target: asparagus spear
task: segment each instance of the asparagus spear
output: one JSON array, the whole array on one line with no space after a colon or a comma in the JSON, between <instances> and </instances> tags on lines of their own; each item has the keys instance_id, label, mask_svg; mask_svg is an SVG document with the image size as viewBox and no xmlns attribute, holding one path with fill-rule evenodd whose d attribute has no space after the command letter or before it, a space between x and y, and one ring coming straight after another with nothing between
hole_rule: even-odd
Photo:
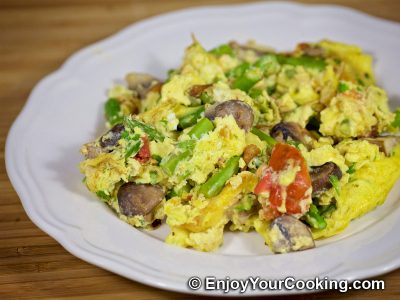
<instances>
[{"instance_id":1,"label":"asparagus spear","mask_svg":"<svg viewBox=\"0 0 400 300\"><path fill-rule=\"evenodd\" d=\"M209 119L205 118L203 118L189 131L188 135L197 139L198 139L204 134L214 129L214 125L213 124Z\"/></svg>"},{"instance_id":2,"label":"asparagus spear","mask_svg":"<svg viewBox=\"0 0 400 300\"><path fill-rule=\"evenodd\" d=\"M237 173L239 166L239 162L240 156L234 156L229 159L224 167L216 173L209 178L200 188L199 193L204 194L205 197L208 198L218 195L221 191L225 184L233 175Z\"/></svg>"},{"instance_id":3,"label":"asparagus spear","mask_svg":"<svg viewBox=\"0 0 400 300\"><path fill-rule=\"evenodd\" d=\"M179 162L186 159L187 158L191 155L191 151L187 150L178 154L172 155L169 159L164 162L161 163L161 166L164 171L170 176L172 176Z\"/></svg>"},{"instance_id":4,"label":"asparagus spear","mask_svg":"<svg viewBox=\"0 0 400 300\"><path fill-rule=\"evenodd\" d=\"M179 162L184 160L188 158L192 155L192 151L195 145L195 140L189 140L181 142L176 146L180 149L185 151L178 154L172 155L164 161L161 162L161 166L166 173L170 176L174 174L176 168ZM209 119L205 118L201 120L190 130L189 135L190 136L198 139L204 134L214 129L213 123Z\"/></svg>"},{"instance_id":5,"label":"asparagus spear","mask_svg":"<svg viewBox=\"0 0 400 300\"><path fill-rule=\"evenodd\" d=\"M191 111L190 112L179 119L179 127L183 129L190 127L196 124L197 121L200 116L205 109L204 106L199 106L191 109L193 110Z\"/></svg>"},{"instance_id":6,"label":"asparagus spear","mask_svg":"<svg viewBox=\"0 0 400 300\"><path fill-rule=\"evenodd\" d=\"M262 140L266 142L267 142L268 145L272 147L277 143L275 139L257 128L253 127L251 130L251 133L255 134L257 136Z\"/></svg>"},{"instance_id":7,"label":"asparagus spear","mask_svg":"<svg viewBox=\"0 0 400 300\"><path fill-rule=\"evenodd\" d=\"M146 133L150 140L162 141L166 138L162 134L152 127L148 125L130 117L125 117L124 122L133 132L135 127L137 127L141 129Z\"/></svg>"},{"instance_id":8,"label":"asparagus spear","mask_svg":"<svg viewBox=\"0 0 400 300\"><path fill-rule=\"evenodd\" d=\"M322 229L326 228L327 224L325 220L320 214L317 208L314 204L311 204L309 210L305 216L305 221L312 227L316 229Z\"/></svg>"}]
</instances>

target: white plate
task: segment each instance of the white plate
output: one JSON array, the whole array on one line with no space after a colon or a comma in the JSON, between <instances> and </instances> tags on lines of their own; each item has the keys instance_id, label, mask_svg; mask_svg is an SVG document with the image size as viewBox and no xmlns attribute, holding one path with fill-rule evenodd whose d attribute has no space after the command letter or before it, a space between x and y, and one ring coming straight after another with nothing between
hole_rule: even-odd
<instances>
[{"instance_id":1,"label":"white plate","mask_svg":"<svg viewBox=\"0 0 400 300\"><path fill-rule=\"evenodd\" d=\"M355 222L339 236L317 243L318 247L312 250L284 255L271 255L258 234L228 233L222 248L217 253L203 253L166 245L161 241L169 228L165 227L150 233L137 230L122 222L104 205L89 193L81 182L82 177L77 167L82 158L78 151L81 144L91 140L105 130L102 110L107 90L113 82L120 81L129 70L144 71L163 77L168 69L179 65L184 49L191 41L191 32L208 48L233 39L244 42L251 38L282 50L292 49L298 41L316 41L325 38L358 44L375 57L378 82L387 90L392 101L400 100L400 92L398 88L400 64L398 57L400 49L400 25L336 6L307 6L280 2L190 9L152 18L135 24L107 39L84 49L74 55L58 70L41 81L33 90L25 107L13 125L7 140L6 151L7 171L27 213L33 222L63 245L69 252L86 261L131 279L160 288L189 293L186 283L189 277L195 275L202 277L212 275L218 278L246 278L250 276L260 276L266 279L282 279L289 275L298 278L324 277L348 279L359 279L387 272L400 266L400 220L399 183L392 191L384 205ZM246 294L282 294L288 291L250 291ZM221 294L200 289L197 294Z\"/></svg>"}]
</instances>

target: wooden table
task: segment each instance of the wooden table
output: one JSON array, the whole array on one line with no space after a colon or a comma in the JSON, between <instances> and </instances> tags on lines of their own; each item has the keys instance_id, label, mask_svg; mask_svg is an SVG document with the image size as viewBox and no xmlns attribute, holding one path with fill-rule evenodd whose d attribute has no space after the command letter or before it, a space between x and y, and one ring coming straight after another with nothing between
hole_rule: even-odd
<instances>
[{"instance_id":1,"label":"wooden table","mask_svg":"<svg viewBox=\"0 0 400 300\"><path fill-rule=\"evenodd\" d=\"M79 49L114 33L132 23L153 15L186 7L210 4L236 3L245 1L223 0L180 1L176 0L161 1L95 0L1 0L0 9L0 170L0 299L67 298L67 297L121 299L188 299L185 295L159 290L123 278L93 266L73 256L66 251L54 240L35 226L27 217L16 194L7 177L4 161L4 144L10 126L24 104L32 88L42 77L58 68L66 58ZM400 269L380 277L386 281L386 291L354 291L344 294L329 292L297 297L301 299L330 299L334 298L371 299L377 297L395 298L400 299ZM383 18L400 21L400 1L390 0L371 1L361 0L341 1L329 1L349 6ZM303 1L310 3L330 2L328 1Z\"/></svg>"}]
</instances>

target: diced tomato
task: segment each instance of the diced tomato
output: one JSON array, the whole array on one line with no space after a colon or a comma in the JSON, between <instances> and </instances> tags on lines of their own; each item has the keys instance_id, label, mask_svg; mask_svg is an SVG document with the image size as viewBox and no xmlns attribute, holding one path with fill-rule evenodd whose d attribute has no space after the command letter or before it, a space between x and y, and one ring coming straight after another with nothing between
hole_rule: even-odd
<instances>
[{"instance_id":1,"label":"diced tomato","mask_svg":"<svg viewBox=\"0 0 400 300\"><path fill-rule=\"evenodd\" d=\"M143 144L141 148L134 158L138 161L143 164L147 162L150 158L150 148L149 141L147 137L148 136L143 136L142 138L141 136L142 142Z\"/></svg>"},{"instance_id":2,"label":"diced tomato","mask_svg":"<svg viewBox=\"0 0 400 300\"><path fill-rule=\"evenodd\" d=\"M269 203L263 203L264 213L264 217L269 219L277 216L284 212L282 209L283 196L286 200L284 210L289 214L303 214L308 210L308 206L311 202L311 182L306 163L299 150L296 148L287 144L277 143L273 149L268 166L265 170L262 178L256 187L254 193L258 195L268 192L268 199ZM290 168L295 168L295 167L299 168L295 175L294 181L287 186L283 186L279 183L280 173ZM303 206L303 210L301 203L304 199L308 205Z\"/></svg>"}]
</instances>

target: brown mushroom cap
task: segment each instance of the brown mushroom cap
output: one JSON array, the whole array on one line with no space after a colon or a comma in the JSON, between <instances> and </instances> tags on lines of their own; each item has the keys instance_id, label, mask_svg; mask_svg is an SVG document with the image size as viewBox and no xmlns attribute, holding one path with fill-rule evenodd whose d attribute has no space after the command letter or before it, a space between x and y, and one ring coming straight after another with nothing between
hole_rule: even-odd
<instances>
[{"instance_id":1,"label":"brown mushroom cap","mask_svg":"<svg viewBox=\"0 0 400 300\"><path fill-rule=\"evenodd\" d=\"M81 148L81 152L85 157L85 159L93 159L100 155L101 154L107 152L104 148L97 146L93 143L86 143L88 144L84 144Z\"/></svg>"},{"instance_id":2,"label":"brown mushroom cap","mask_svg":"<svg viewBox=\"0 0 400 300\"><path fill-rule=\"evenodd\" d=\"M280 122L273 127L270 132L271 136L275 138L278 142L286 142L290 137L293 141L301 143L308 147L312 146L310 144L313 138L307 130L303 128L298 124L294 122Z\"/></svg>"},{"instance_id":3,"label":"brown mushroom cap","mask_svg":"<svg viewBox=\"0 0 400 300\"><path fill-rule=\"evenodd\" d=\"M118 142L121 137L121 135L125 130L125 128L123 124L117 124L113 127L105 134L100 138L100 146L104 148L109 147L111 147L117 145Z\"/></svg>"},{"instance_id":4,"label":"brown mushroom cap","mask_svg":"<svg viewBox=\"0 0 400 300\"><path fill-rule=\"evenodd\" d=\"M126 75L125 79L128 85L128 88L132 90L137 92L140 99L144 99L146 95L151 89L151 88L161 82L159 80L151 75L144 73L130 73Z\"/></svg>"},{"instance_id":5,"label":"brown mushroom cap","mask_svg":"<svg viewBox=\"0 0 400 300\"><path fill-rule=\"evenodd\" d=\"M332 188L332 184L330 181L330 176L336 176L340 180L342 177L342 173L339 167L335 163L331 162L328 162L320 166L313 167L310 173L311 178L312 182L312 196L317 195L322 192L328 189Z\"/></svg>"},{"instance_id":6,"label":"brown mushroom cap","mask_svg":"<svg viewBox=\"0 0 400 300\"><path fill-rule=\"evenodd\" d=\"M253 111L251 107L246 103L240 100L228 100L223 102L222 102L210 107L206 110L205 115L208 119L213 120L218 117L223 117L228 115L232 115L239 127L245 130L245 131L249 131L253 125L254 117Z\"/></svg>"},{"instance_id":7,"label":"brown mushroom cap","mask_svg":"<svg viewBox=\"0 0 400 300\"><path fill-rule=\"evenodd\" d=\"M118 200L119 207L122 214L129 217L133 216L140 215L144 216L148 214L164 199L164 193L163 188L157 185L143 184L137 184L130 182L124 184L119 188L117 196Z\"/></svg>"}]
</instances>

